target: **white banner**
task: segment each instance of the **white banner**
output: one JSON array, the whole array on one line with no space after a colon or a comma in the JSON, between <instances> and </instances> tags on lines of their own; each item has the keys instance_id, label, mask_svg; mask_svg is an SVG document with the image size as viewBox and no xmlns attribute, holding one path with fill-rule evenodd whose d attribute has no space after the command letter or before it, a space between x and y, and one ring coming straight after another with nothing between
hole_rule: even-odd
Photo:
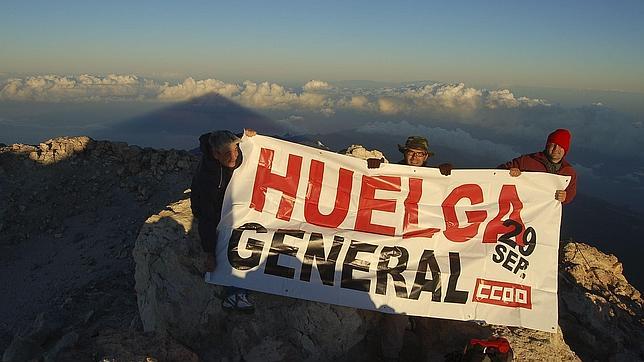
<instances>
[{"instance_id":1,"label":"white banner","mask_svg":"<svg viewBox=\"0 0 644 362\"><path fill-rule=\"evenodd\" d=\"M234 173L226 193L218 233L216 270L206 275L206 282L304 299L384 312L462 320L483 320L489 323L525 327L552 332L557 331L557 269L561 206L554 198L555 190L566 188L570 178L550 174L524 172L520 177L511 177L507 170L453 170L450 176L442 176L438 169L386 164L377 169L368 169L364 160L258 135L244 138L240 144L244 161Z\"/></svg>"}]
</instances>

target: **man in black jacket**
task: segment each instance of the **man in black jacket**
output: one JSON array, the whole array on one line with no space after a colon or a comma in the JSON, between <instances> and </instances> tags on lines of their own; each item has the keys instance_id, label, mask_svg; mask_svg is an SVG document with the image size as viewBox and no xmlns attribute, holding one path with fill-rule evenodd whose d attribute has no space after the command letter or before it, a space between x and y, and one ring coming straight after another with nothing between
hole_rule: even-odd
<instances>
[{"instance_id":1,"label":"man in black jacket","mask_svg":"<svg viewBox=\"0 0 644 362\"><path fill-rule=\"evenodd\" d=\"M222 130L204 134L199 138L202 157L196 173L193 178L191 188L191 206L193 214L198 219L198 229L203 251L207 254L206 271L213 271L216 265L215 250L217 238L217 227L221 217L221 210L226 189L234 171L242 162L242 157L238 145L240 141L239 137L231 132ZM246 311L251 311L255 308L248 299L246 290L233 287L226 287L227 297L221 302L224 308ZM245 130L245 134L250 137L254 136L256 132L252 130Z\"/></svg>"}]
</instances>

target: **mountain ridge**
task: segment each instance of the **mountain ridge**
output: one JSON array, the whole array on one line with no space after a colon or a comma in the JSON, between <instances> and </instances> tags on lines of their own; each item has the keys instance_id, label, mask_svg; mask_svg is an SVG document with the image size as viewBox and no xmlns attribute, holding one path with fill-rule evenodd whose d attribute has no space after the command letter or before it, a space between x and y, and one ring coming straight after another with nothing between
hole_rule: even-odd
<instances>
[{"instance_id":1,"label":"mountain ridge","mask_svg":"<svg viewBox=\"0 0 644 362\"><path fill-rule=\"evenodd\" d=\"M142 264L132 256L136 241L144 237L142 231L156 226L145 222L153 215L179 214L173 205L184 200L183 213L187 212L184 191L188 186L199 158L185 151L144 148L117 142L97 141L87 137L63 137L46 141L36 146L16 144L0 148L0 262L4 272L0 285L5 299L0 326L0 350L4 350L5 361L25 353L40 353L56 360L83 360L114 356L133 359L148 355L163 360L218 360L185 340L178 340L168 329L150 330L141 319L134 281L135 268ZM642 303L640 294L623 278L620 261L582 244L572 243L576 249L562 248L562 265L560 285L566 286L567 303L561 303L560 320L564 338L578 356L625 357L612 347L624 346L629 355L644 359L641 346L631 341L642 333ZM517 346L524 337L526 346L539 345L528 332L519 330L516 334ZM592 350L593 342L610 340L610 347L603 351ZM608 261L596 265L579 258L581 254ZM612 335L614 328L627 332ZM160 357L159 344L167 357ZM194 267L183 270L194 275ZM573 254L578 248L583 253Z\"/></svg>"}]
</instances>

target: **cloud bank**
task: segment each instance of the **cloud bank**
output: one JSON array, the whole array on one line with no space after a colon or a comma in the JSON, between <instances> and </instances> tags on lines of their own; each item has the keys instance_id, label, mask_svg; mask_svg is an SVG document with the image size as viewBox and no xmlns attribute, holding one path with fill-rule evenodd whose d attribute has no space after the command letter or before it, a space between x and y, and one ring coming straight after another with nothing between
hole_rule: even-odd
<instances>
[{"instance_id":1,"label":"cloud bank","mask_svg":"<svg viewBox=\"0 0 644 362\"><path fill-rule=\"evenodd\" d=\"M103 77L84 74L76 77L53 75L36 76L23 79L12 78L0 87L0 100L48 102L85 102L108 101L134 101L148 99L157 95L158 87L154 81L141 78L134 75L110 75Z\"/></svg>"},{"instance_id":2,"label":"cloud bank","mask_svg":"<svg viewBox=\"0 0 644 362\"><path fill-rule=\"evenodd\" d=\"M544 106L549 104L542 100L515 96L508 89L494 90L475 89L461 84L447 84L437 83L421 86L408 85L395 88L369 89L337 89L325 81L313 80L306 83L299 92L276 83L246 81L241 84L229 83L215 79L196 80L191 77L177 84L164 83L131 75L117 75L97 76L84 74L79 76L46 75L11 79L0 85L0 100L43 102L79 102L152 101L179 102L211 93L216 93L248 107L260 109L300 109L322 113L329 116L340 110L371 112L388 115L420 115L427 111L468 115L480 109L514 108Z\"/></svg>"},{"instance_id":3,"label":"cloud bank","mask_svg":"<svg viewBox=\"0 0 644 362\"><path fill-rule=\"evenodd\" d=\"M297 90L277 83L246 81L240 84L213 79L195 79L191 77L177 83L162 82L133 75L114 75L100 76L84 74L76 76L46 75L9 79L0 85L0 101L53 102L180 102L212 93L216 93L240 105L272 116L303 132L326 132L336 129L355 129L362 126L374 132L375 124L391 127L391 132L412 127L436 127L453 132L461 129L499 144L511 144L519 151L523 151L523 145L532 144L540 146L543 138L553 129L564 127L573 130L573 149L583 147L605 153L634 154L644 136L641 120L635 120L604 106L591 105L569 109L554 105L542 99L517 96L507 89L488 90L469 87L462 83L454 84L441 83L413 84L375 88L340 88L322 80L311 80ZM293 114L306 117L305 121L294 122L284 118Z\"/></svg>"}]
</instances>

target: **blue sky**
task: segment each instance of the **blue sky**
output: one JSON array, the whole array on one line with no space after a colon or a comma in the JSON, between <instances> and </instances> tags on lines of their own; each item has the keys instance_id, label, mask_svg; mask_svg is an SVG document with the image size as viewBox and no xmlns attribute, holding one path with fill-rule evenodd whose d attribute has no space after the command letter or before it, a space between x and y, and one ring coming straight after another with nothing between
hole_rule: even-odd
<instances>
[{"instance_id":1,"label":"blue sky","mask_svg":"<svg viewBox=\"0 0 644 362\"><path fill-rule=\"evenodd\" d=\"M292 1L204 1L180 2L16 1L10 0L0 3L0 72L7 74L47 74L111 73L136 74L179 79L188 76L240 81L245 79L290 82L304 82L310 79L336 80L363 79L389 81L433 80L481 85L512 85L644 92L644 1L546 1L534 2L512 1L445 2L337 1L314 2Z\"/></svg>"}]
</instances>

